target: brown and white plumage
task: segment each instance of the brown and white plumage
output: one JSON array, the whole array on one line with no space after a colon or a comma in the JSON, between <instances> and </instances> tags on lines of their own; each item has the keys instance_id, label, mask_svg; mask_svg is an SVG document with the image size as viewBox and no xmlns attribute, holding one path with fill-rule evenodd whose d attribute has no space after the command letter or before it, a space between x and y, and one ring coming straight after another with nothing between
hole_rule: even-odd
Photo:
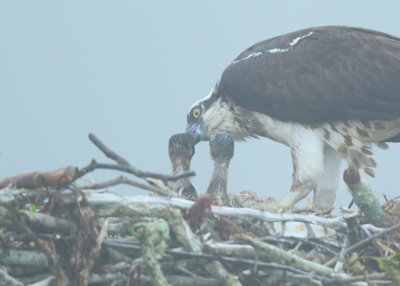
<instances>
[{"instance_id":1,"label":"brown and white plumage","mask_svg":"<svg viewBox=\"0 0 400 286\"><path fill-rule=\"evenodd\" d=\"M294 32L257 43L243 52L226 68L217 84L209 96L194 105L188 115L188 132L195 134L203 140L207 140L213 135L220 133L227 133L237 140L242 140L248 137L267 137L290 147L294 166L294 178L291 190L281 201L282 207L291 207L299 200L313 190L315 207L323 207L330 206L334 199L334 191L337 187L341 157L373 177L373 169L376 165L372 151L373 144L385 148L385 142L400 142L400 39L384 33L358 28L333 26L312 28Z\"/></svg>"}]
</instances>

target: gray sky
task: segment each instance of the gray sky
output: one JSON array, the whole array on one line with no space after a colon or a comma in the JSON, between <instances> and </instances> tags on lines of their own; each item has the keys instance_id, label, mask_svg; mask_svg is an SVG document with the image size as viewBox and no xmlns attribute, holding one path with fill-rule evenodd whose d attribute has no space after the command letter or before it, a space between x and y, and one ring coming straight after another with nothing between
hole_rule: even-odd
<instances>
[{"instance_id":1,"label":"gray sky","mask_svg":"<svg viewBox=\"0 0 400 286\"><path fill-rule=\"evenodd\" d=\"M0 124L0 177L33 170L44 171L69 165L84 166L93 158L106 161L101 153L87 140L87 133L93 132L138 168L155 172L170 173L170 165L167 153L167 143L170 136L184 130L187 111L194 101L207 95L224 69L240 52L256 42L281 34L313 26L342 25L365 27L400 36L399 12L400 1L172 1L2 1L0 8L0 95L1 101ZM292 165L288 148L266 139L235 144L235 155L231 163L229 189L233 193L249 190L279 198L288 190L291 182ZM369 180L377 193L393 195L400 194L397 186L399 146L391 145L390 151L377 151L378 167L376 180ZM200 193L205 192L212 169L208 143L202 143L197 146L192 168L199 175L192 181ZM100 180L114 177L116 172L99 170L93 178ZM349 198L343 185L336 205L347 205Z\"/></svg>"}]
</instances>

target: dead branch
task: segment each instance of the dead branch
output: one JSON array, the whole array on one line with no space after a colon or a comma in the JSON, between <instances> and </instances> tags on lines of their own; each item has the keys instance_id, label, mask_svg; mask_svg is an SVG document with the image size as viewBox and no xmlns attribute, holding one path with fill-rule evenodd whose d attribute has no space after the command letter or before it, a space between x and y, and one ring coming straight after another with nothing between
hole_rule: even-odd
<instances>
[{"instance_id":1,"label":"dead branch","mask_svg":"<svg viewBox=\"0 0 400 286\"><path fill-rule=\"evenodd\" d=\"M384 226L385 220L385 214L383 209L373 191L370 186L361 180L359 172L357 168L351 166L345 170L343 176L344 180L348 187L352 195L354 202L363 213L367 216L368 220L380 226Z\"/></svg>"},{"instance_id":2,"label":"dead branch","mask_svg":"<svg viewBox=\"0 0 400 286\"><path fill-rule=\"evenodd\" d=\"M22 283L16 279L10 276L7 272L6 268L4 267L0 267L0 285L17 286L24 286L23 283Z\"/></svg>"},{"instance_id":3,"label":"dead branch","mask_svg":"<svg viewBox=\"0 0 400 286\"><path fill-rule=\"evenodd\" d=\"M42 270L49 270L49 264L47 258L43 253L35 251L19 250L10 249L4 250L6 249L0 249L0 261L2 265L17 266L31 267L35 267ZM54 256L53 261L54 263Z\"/></svg>"},{"instance_id":4,"label":"dead branch","mask_svg":"<svg viewBox=\"0 0 400 286\"><path fill-rule=\"evenodd\" d=\"M290 261L294 265L304 271L310 272L314 272L322 275L330 277L333 273L332 269L310 261L301 258L293 254L291 254L277 247L267 243L261 241L257 239L244 234L238 234L233 237L238 242L244 242L249 244L253 246L256 250L261 252L265 252L265 255L268 255L271 260L279 260Z\"/></svg>"},{"instance_id":5,"label":"dead branch","mask_svg":"<svg viewBox=\"0 0 400 286\"><path fill-rule=\"evenodd\" d=\"M129 166L130 164L128 161L106 146L95 134L91 133L88 136L90 141L103 152L105 156L115 161L119 164Z\"/></svg>"},{"instance_id":6,"label":"dead branch","mask_svg":"<svg viewBox=\"0 0 400 286\"><path fill-rule=\"evenodd\" d=\"M123 285L125 278L124 280L124 275L121 273L107 273L103 274L97 274L91 275L89 279L88 284L93 286L98 285Z\"/></svg>"},{"instance_id":7,"label":"dead branch","mask_svg":"<svg viewBox=\"0 0 400 286\"><path fill-rule=\"evenodd\" d=\"M79 273L81 277L78 285L87 285L91 274L92 269L97 259L100 254L102 244L104 240L107 235L108 224L108 220L106 220L103 225L101 230L98 235L96 239L96 241L92 249L89 253L87 260L86 259L87 262L83 270L82 269Z\"/></svg>"},{"instance_id":8,"label":"dead branch","mask_svg":"<svg viewBox=\"0 0 400 286\"><path fill-rule=\"evenodd\" d=\"M389 277L384 273L377 273L375 274L360 275L356 276L350 277L346 279L341 280L342 285L348 284L354 282L369 281L384 280L391 283L389 280L385 280ZM337 282L335 281L330 281L332 282L328 282L324 285L337 285Z\"/></svg>"},{"instance_id":9,"label":"dead branch","mask_svg":"<svg viewBox=\"0 0 400 286\"><path fill-rule=\"evenodd\" d=\"M393 231L399 228L400 227L400 223L398 223L380 232L374 234L368 237L349 247L345 250L346 255L347 254L353 251L371 241L376 238L385 234Z\"/></svg>"},{"instance_id":10,"label":"dead branch","mask_svg":"<svg viewBox=\"0 0 400 286\"><path fill-rule=\"evenodd\" d=\"M175 234L179 242L183 245L186 250L199 253L202 253L203 246L201 242L197 236L193 234L187 222L183 218L179 211L175 209L168 206L164 208L160 215L169 222L171 228ZM218 280L222 285L231 286L238 286L243 285L239 282L239 278L235 275L229 273L221 263L217 261L213 261L205 266L208 273Z\"/></svg>"},{"instance_id":11,"label":"dead branch","mask_svg":"<svg viewBox=\"0 0 400 286\"><path fill-rule=\"evenodd\" d=\"M51 171L45 172L31 172L25 173L10 177L6 177L0 181L0 189L8 187L17 188L15 189L24 188L34 188L54 186L66 184L70 183L75 180L77 173L77 167L73 166L69 166L63 168Z\"/></svg>"},{"instance_id":12,"label":"dead branch","mask_svg":"<svg viewBox=\"0 0 400 286\"><path fill-rule=\"evenodd\" d=\"M255 209L243 208L222 207L218 206L211 206L211 213L215 215L224 216L253 218L268 222L281 222L296 221L314 224L319 224L327 227L342 228L346 228L346 224L341 217L327 218L313 215L285 213L279 214ZM154 207L162 205L178 207L185 210L190 208L195 202L179 198L168 198L144 196L124 197L123 201L117 195L107 194L93 193L88 196L89 202L93 204L94 207L109 206L109 208L100 211L100 216L109 216L113 213L112 209L116 210L127 207L133 210L135 208L144 208L143 204L145 204L147 208L153 205Z\"/></svg>"},{"instance_id":13,"label":"dead branch","mask_svg":"<svg viewBox=\"0 0 400 286\"><path fill-rule=\"evenodd\" d=\"M54 277L51 276L45 279L29 285L30 286L49 286L54 284L52 284L54 281Z\"/></svg>"},{"instance_id":14,"label":"dead branch","mask_svg":"<svg viewBox=\"0 0 400 286\"><path fill-rule=\"evenodd\" d=\"M174 181L179 179L192 176L196 174L193 172L186 172L177 176L169 175L164 175L156 173L143 171L131 165L128 161L105 145L97 136L90 132L89 137L90 141L98 147L105 155L107 157L117 162L117 165L105 164L101 164L97 163L93 160L91 164L84 168L79 171L77 176L81 177L87 173L99 168L108 169L113 169L118 170L129 173L141 178L153 178L161 180L164 182L170 181Z\"/></svg>"},{"instance_id":15,"label":"dead branch","mask_svg":"<svg viewBox=\"0 0 400 286\"><path fill-rule=\"evenodd\" d=\"M87 190L93 189L91 190L105 189L109 187L121 184L125 184L137 187L146 190L150 191L157 194L169 197L177 197L178 195L177 193L170 190L166 188L162 188L150 185L141 184L141 183L131 180L123 176L120 176L112 180L100 183L93 184L80 187L82 189L89 189Z\"/></svg>"},{"instance_id":16,"label":"dead branch","mask_svg":"<svg viewBox=\"0 0 400 286\"><path fill-rule=\"evenodd\" d=\"M25 220L23 214L18 211L15 207L10 204L5 203L0 200L0 205L8 209L12 214L13 219L15 223L19 225L23 228L26 233L44 253L47 260L48 264L52 269L57 279L57 285L62 286L66 285L66 277L64 271L58 263L54 263L54 251L53 244L46 241L38 237L35 233L29 226Z\"/></svg>"},{"instance_id":17,"label":"dead branch","mask_svg":"<svg viewBox=\"0 0 400 286\"><path fill-rule=\"evenodd\" d=\"M256 254L253 247L246 245L232 245L236 250L233 254L231 251L231 256L221 255L221 253L227 252L226 250L221 252L220 249L220 243L214 243L212 249L218 254L199 253L187 251L180 249L166 249L165 252L167 254L179 257L188 258L198 258L210 260L218 260L222 262L226 262L234 264L245 265L253 267L255 266L263 268L268 268L281 270L288 271L299 274L309 275L309 272L306 272L294 267L286 265L275 263L271 263L259 261L256 260ZM133 242L115 239L104 240L104 244L106 245L123 248L127 248L141 250L141 244ZM253 259L248 259L242 258L242 254L247 254L249 249L253 254L249 256ZM222 245L221 247L223 248L226 246ZM241 251L237 251L240 249Z\"/></svg>"},{"instance_id":18,"label":"dead branch","mask_svg":"<svg viewBox=\"0 0 400 286\"><path fill-rule=\"evenodd\" d=\"M41 213L25 211L20 211L26 218L27 221L31 227L43 230L54 231L64 233L74 233L77 227L74 223L68 220L63 219Z\"/></svg>"},{"instance_id":19,"label":"dead branch","mask_svg":"<svg viewBox=\"0 0 400 286\"><path fill-rule=\"evenodd\" d=\"M188 276L176 275L166 275L166 278L169 284L173 286L191 285L202 286L219 286L221 285L216 279L212 278L204 277L197 275ZM143 276L142 278L143 284L145 286L152 286L155 285L151 283L151 277L147 276Z\"/></svg>"},{"instance_id":20,"label":"dead branch","mask_svg":"<svg viewBox=\"0 0 400 286\"><path fill-rule=\"evenodd\" d=\"M93 159L90 164L82 168L77 172L76 179L80 178L89 173L97 169L107 169L120 171L134 175L141 178L145 178L145 179L150 177L158 179L164 181L172 181L187 177L195 176L195 172L186 172L179 175L164 175L152 173L143 172L138 175L137 171L133 169L129 166L117 164L98 163ZM141 176L142 174L147 175L152 174L155 176Z\"/></svg>"}]
</instances>

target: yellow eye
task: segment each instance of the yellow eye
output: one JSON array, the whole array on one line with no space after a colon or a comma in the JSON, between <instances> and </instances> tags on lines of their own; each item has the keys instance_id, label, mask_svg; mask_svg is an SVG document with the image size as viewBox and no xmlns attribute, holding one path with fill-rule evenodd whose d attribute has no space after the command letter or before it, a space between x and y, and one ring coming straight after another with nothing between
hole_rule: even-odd
<instances>
[{"instance_id":1,"label":"yellow eye","mask_svg":"<svg viewBox=\"0 0 400 286\"><path fill-rule=\"evenodd\" d=\"M194 109L192 113L194 118L198 118L200 116L201 112L201 110L197 108L195 109Z\"/></svg>"}]
</instances>

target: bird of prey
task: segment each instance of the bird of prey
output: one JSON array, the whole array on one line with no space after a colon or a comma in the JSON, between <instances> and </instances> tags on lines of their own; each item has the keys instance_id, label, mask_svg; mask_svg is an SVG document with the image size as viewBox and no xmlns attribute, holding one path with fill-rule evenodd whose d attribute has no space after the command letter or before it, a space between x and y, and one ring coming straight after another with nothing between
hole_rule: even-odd
<instances>
[{"instance_id":1,"label":"bird of prey","mask_svg":"<svg viewBox=\"0 0 400 286\"><path fill-rule=\"evenodd\" d=\"M197 140L208 140L213 135L222 133L232 136L235 140L240 141L250 137L266 137L290 147L293 164L293 181L290 191L279 202L282 208L291 208L310 192L314 191L313 208L327 208L332 205L339 182L339 172L342 159L348 160L349 165L363 171L369 175L374 176L373 170L376 166L372 150L374 145L387 149L387 142L400 142L400 38L388 34L361 28L333 26L304 29L260 42L245 50L226 67L217 83L208 96L194 104L187 115L187 132L195 136Z\"/></svg>"}]
</instances>

